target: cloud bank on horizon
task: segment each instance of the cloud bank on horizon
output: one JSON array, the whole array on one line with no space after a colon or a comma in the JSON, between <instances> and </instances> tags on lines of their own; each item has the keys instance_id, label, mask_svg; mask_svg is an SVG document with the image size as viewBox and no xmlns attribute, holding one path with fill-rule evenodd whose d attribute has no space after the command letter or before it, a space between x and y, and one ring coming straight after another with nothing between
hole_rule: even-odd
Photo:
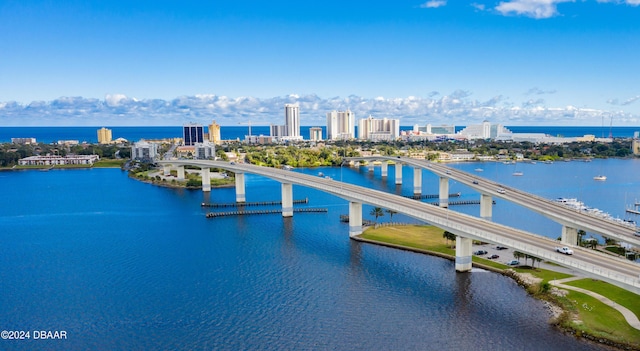
<instances>
[{"instance_id":1,"label":"cloud bank on horizon","mask_svg":"<svg viewBox=\"0 0 640 351\"><path fill-rule=\"evenodd\" d=\"M179 125L192 122L207 124L214 120L219 124L229 126L250 122L254 125L278 125L284 122L283 105L292 103L300 106L301 126L321 126L326 124L326 113L335 110L352 110L357 120L365 117L400 119L402 125L450 124L459 125L478 124L484 120L505 125L544 125L595 126L610 120L616 125L639 125L640 117L623 111L609 111L571 106L557 107L546 107L542 95L556 93L536 88L532 88L523 94L530 98L519 105L513 104L505 96L497 96L485 101L474 100L470 92L459 89L446 96L434 91L426 97L386 98L382 97L366 98L357 96L325 98L314 95L292 95L263 99L252 97L232 97L212 95L181 96L171 100L155 99L138 99L119 94L109 94L103 99L76 97L63 97L50 101L37 101L27 104L15 102L0 102L0 126L160 126ZM640 100L640 95L621 102L610 100L610 105L621 105L630 104Z\"/></svg>"}]
</instances>

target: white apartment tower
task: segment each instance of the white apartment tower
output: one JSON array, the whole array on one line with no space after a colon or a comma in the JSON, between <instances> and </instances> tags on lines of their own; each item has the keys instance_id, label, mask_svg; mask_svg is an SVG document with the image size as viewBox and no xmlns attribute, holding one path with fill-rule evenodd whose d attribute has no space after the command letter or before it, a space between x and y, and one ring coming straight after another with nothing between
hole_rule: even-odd
<instances>
[{"instance_id":1,"label":"white apartment tower","mask_svg":"<svg viewBox=\"0 0 640 351\"><path fill-rule=\"evenodd\" d=\"M355 138L355 117L352 111L351 112L348 108L347 111L332 111L327 114L327 140L343 140Z\"/></svg>"},{"instance_id":2,"label":"white apartment tower","mask_svg":"<svg viewBox=\"0 0 640 351\"><path fill-rule=\"evenodd\" d=\"M394 140L398 138L400 134L400 123L399 119L375 119L370 116L368 118L359 120L358 127L358 135L359 139L377 141Z\"/></svg>"},{"instance_id":3,"label":"white apartment tower","mask_svg":"<svg viewBox=\"0 0 640 351\"><path fill-rule=\"evenodd\" d=\"M285 104L285 132L287 137L301 137L300 130L299 107L300 106L292 104Z\"/></svg>"}]
</instances>

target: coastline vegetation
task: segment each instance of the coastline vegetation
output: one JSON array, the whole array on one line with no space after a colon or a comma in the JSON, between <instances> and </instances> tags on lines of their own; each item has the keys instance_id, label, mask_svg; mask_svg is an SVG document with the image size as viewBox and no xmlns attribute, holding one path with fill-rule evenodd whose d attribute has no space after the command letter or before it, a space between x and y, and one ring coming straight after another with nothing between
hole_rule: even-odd
<instances>
[{"instance_id":1,"label":"coastline vegetation","mask_svg":"<svg viewBox=\"0 0 640 351\"><path fill-rule=\"evenodd\" d=\"M551 303L562 308L563 312L550 322L567 332L576 336L624 349L640 350L640 331L632 327L617 310L584 293L569 291L563 294L554 293L549 281L571 277L571 275L546 269L527 267L511 267L498 262L481 258L474 255L472 261L474 265L513 277L534 297ZM451 241L440 228L426 225L410 225L406 226L382 226L378 228L368 228L358 237L373 243L435 255L451 259L455 259L455 249L450 245ZM579 287L599 294L632 311L636 316L640 316L639 296L633 293L602 281L585 278L563 284ZM537 283L521 278L523 274L537 278Z\"/></svg>"}]
</instances>

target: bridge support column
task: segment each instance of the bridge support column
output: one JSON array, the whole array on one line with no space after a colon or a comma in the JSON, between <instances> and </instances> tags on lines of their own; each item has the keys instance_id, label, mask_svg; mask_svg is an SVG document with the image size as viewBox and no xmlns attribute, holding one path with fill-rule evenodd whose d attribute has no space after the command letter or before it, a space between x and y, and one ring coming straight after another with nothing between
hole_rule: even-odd
<instances>
[{"instance_id":1,"label":"bridge support column","mask_svg":"<svg viewBox=\"0 0 640 351\"><path fill-rule=\"evenodd\" d=\"M462 237L458 235L456 238L456 249L455 268L457 272L466 272L471 271L472 267L472 239Z\"/></svg>"},{"instance_id":2,"label":"bridge support column","mask_svg":"<svg viewBox=\"0 0 640 351\"><path fill-rule=\"evenodd\" d=\"M397 185L401 185L402 183L402 164L398 162L396 162L395 165L395 184Z\"/></svg>"},{"instance_id":3,"label":"bridge support column","mask_svg":"<svg viewBox=\"0 0 640 351\"><path fill-rule=\"evenodd\" d=\"M577 229L563 225L562 229L561 242L564 244L572 245L576 245L577 243Z\"/></svg>"},{"instance_id":4,"label":"bridge support column","mask_svg":"<svg viewBox=\"0 0 640 351\"><path fill-rule=\"evenodd\" d=\"M448 178L446 177L440 177L439 180L439 206L444 208L448 208L449 190L449 185Z\"/></svg>"},{"instance_id":5,"label":"bridge support column","mask_svg":"<svg viewBox=\"0 0 640 351\"><path fill-rule=\"evenodd\" d=\"M374 168L375 166L373 162L369 162L367 165L367 168L368 172L374 172Z\"/></svg>"},{"instance_id":6,"label":"bridge support column","mask_svg":"<svg viewBox=\"0 0 640 351\"><path fill-rule=\"evenodd\" d=\"M282 209L282 217L293 217L293 202L292 183L281 183Z\"/></svg>"},{"instance_id":7,"label":"bridge support column","mask_svg":"<svg viewBox=\"0 0 640 351\"><path fill-rule=\"evenodd\" d=\"M245 187L245 182L244 173L236 173L235 176L235 182L236 202L238 203L242 203L246 202Z\"/></svg>"},{"instance_id":8,"label":"bridge support column","mask_svg":"<svg viewBox=\"0 0 640 351\"><path fill-rule=\"evenodd\" d=\"M184 180L185 178L185 170L184 166L178 166L177 169L177 179L180 180Z\"/></svg>"},{"instance_id":9,"label":"bridge support column","mask_svg":"<svg viewBox=\"0 0 640 351\"><path fill-rule=\"evenodd\" d=\"M414 190L413 188L414 195L422 195L422 169L420 168L414 168L413 171L414 175L413 182Z\"/></svg>"},{"instance_id":10,"label":"bridge support column","mask_svg":"<svg viewBox=\"0 0 640 351\"><path fill-rule=\"evenodd\" d=\"M210 169L208 168L202 168L201 170L202 188L203 192L210 192L211 190L211 185L210 178L211 180L210 173Z\"/></svg>"},{"instance_id":11,"label":"bridge support column","mask_svg":"<svg viewBox=\"0 0 640 351\"><path fill-rule=\"evenodd\" d=\"M166 176L170 175L171 166L169 165L163 165L163 175Z\"/></svg>"},{"instance_id":12,"label":"bridge support column","mask_svg":"<svg viewBox=\"0 0 640 351\"><path fill-rule=\"evenodd\" d=\"M362 203L356 202L349 202L349 237L353 237L362 233Z\"/></svg>"},{"instance_id":13,"label":"bridge support column","mask_svg":"<svg viewBox=\"0 0 640 351\"><path fill-rule=\"evenodd\" d=\"M481 194L480 205L480 217L483 218L487 219L491 219L492 215L492 204L493 200L491 195L483 194Z\"/></svg>"},{"instance_id":14,"label":"bridge support column","mask_svg":"<svg viewBox=\"0 0 640 351\"><path fill-rule=\"evenodd\" d=\"M388 176L388 162L384 161L382 161L381 166L381 175L384 179L385 178Z\"/></svg>"}]
</instances>

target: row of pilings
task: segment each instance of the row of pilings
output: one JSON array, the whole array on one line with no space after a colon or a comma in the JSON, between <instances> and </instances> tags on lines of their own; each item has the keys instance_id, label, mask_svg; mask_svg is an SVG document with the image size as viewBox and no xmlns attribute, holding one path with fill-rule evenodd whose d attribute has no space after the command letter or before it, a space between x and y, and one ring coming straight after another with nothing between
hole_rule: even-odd
<instances>
[{"instance_id":1,"label":"row of pilings","mask_svg":"<svg viewBox=\"0 0 640 351\"><path fill-rule=\"evenodd\" d=\"M231 216L254 215L275 214L283 212L281 209L265 209L263 210L241 210L237 211L215 212L210 212L206 214L206 218L211 218ZM296 208L291 211L298 213L324 213L328 212L328 208Z\"/></svg>"},{"instance_id":2,"label":"row of pilings","mask_svg":"<svg viewBox=\"0 0 640 351\"><path fill-rule=\"evenodd\" d=\"M257 206L264 206L281 205L283 201L267 201L265 202L245 202L223 203L206 203L204 202L200 205L203 207L220 208L231 207ZM293 200L292 204L306 204L310 201L306 197L305 199Z\"/></svg>"},{"instance_id":3,"label":"row of pilings","mask_svg":"<svg viewBox=\"0 0 640 351\"><path fill-rule=\"evenodd\" d=\"M417 199L430 199L439 198L439 194L426 194L422 195L404 195L402 196L406 198ZM461 193L459 192L457 193L452 193L448 195L451 198L460 197L461 195Z\"/></svg>"}]
</instances>

